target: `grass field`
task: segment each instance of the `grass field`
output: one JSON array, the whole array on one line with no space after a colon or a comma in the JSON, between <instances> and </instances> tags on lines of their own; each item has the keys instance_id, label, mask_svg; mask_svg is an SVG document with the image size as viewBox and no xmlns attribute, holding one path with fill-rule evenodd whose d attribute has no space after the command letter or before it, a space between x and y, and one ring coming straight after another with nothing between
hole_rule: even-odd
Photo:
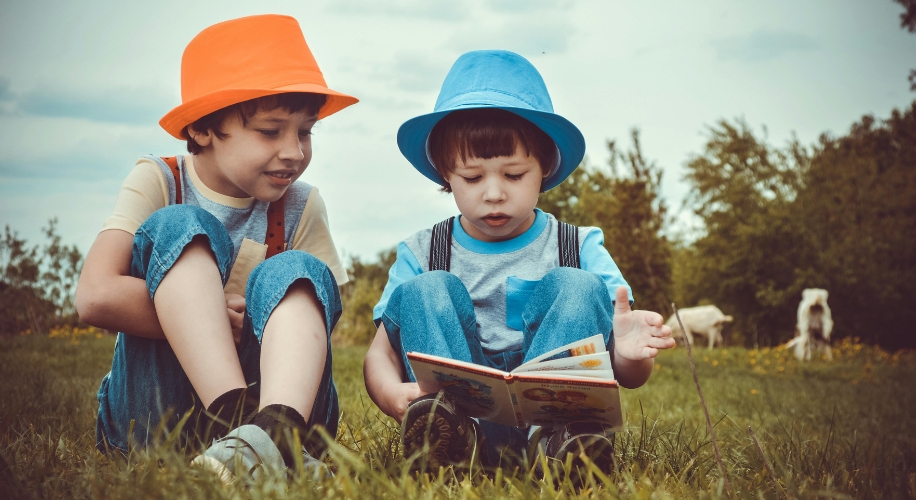
<instances>
[{"instance_id":1,"label":"grass field","mask_svg":"<svg viewBox=\"0 0 916 500\"><path fill-rule=\"evenodd\" d=\"M0 498L385 498L395 499L606 498L916 498L916 352L891 354L848 341L835 346L836 360L798 363L786 351L731 348L709 352L701 348L695 351L698 372L722 452L730 486L727 490L718 470L684 349L661 353L653 378L642 388L622 393L627 429L616 437L619 470L611 476L596 474L580 489L564 481L537 480L524 470L458 472L444 469L438 475L411 473L399 452L396 424L379 413L364 391L361 369L365 347L335 348L334 367L342 405L341 428L329 460L337 476L316 485L305 479L272 479L225 488L212 477L187 468L188 458L167 446L134 453L126 460L108 460L94 448L95 393L99 381L109 368L114 338L86 332L58 332L54 337L24 336L0 338ZM773 484L747 428L751 426L774 470L778 484Z\"/></svg>"}]
</instances>

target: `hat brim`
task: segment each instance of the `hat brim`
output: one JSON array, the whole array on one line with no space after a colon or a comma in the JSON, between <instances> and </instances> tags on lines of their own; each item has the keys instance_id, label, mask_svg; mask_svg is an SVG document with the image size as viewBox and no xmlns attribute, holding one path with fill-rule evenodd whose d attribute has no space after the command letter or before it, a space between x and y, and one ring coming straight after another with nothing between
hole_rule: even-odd
<instances>
[{"instance_id":1,"label":"hat brim","mask_svg":"<svg viewBox=\"0 0 916 500\"><path fill-rule=\"evenodd\" d=\"M321 85L301 83L270 89L227 89L204 95L182 104L174 108L159 121L160 126L171 135L181 140L187 139L181 134L185 127L197 120L213 112L238 103L266 96L284 93L301 92L328 95L327 101L318 112L318 119L322 119L347 107L358 102L357 98L331 90Z\"/></svg>"},{"instance_id":2,"label":"hat brim","mask_svg":"<svg viewBox=\"0 0 916 500\"><path fill-rule=\"evenodd\" d=\"M531 122L547 134L555 143L559 152L559 165L543 182L543 190L546 191L560 184L578 167L584 157L585 149L585 140L578 128L568 120L557 114L509 106L473 105L443 110L410 119L399 128L397 136L398 146L402 153L414 167L427 178L440 185L445 186L447 182L438 172L431 162L427 152L427 140L433 127L448 114L454 111L479 108L500 109L513 113Z\"/></svg>"}]
</instances>

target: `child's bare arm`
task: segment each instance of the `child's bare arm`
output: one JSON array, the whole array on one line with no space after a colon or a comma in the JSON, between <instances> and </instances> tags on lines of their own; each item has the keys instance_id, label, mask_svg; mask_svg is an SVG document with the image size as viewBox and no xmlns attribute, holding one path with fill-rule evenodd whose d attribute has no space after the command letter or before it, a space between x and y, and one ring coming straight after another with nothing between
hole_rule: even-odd
<instances>
[{"instance_id":1,"label":"child's bare arm","mask_svg":"<svg viewBox=\"0 0 916 500\"><path fill-rule=\"evenodd\" d=\"M391 346L384 325L380 324L375 337L367 353L364 364L364 374L366 387L371 398L385 414L390 416L400 422L406 411L408 403L424 394L416 383L404 383L401 378L402 368L402 362Z\"/></svg>"},{"instance_id":2,"label":"child's bare arm","mask_svg":"<svg viewBox=\"0 0 916 500\"><path fill-rule=\"evenodd\" d=\"M161 339L165 338L159 323L155 308L147 290L144 280L131 277L129 273L132 247L134 236L128 232L112 229L100 233L87 254L79 280L75 300L76 309L81 319L88 324L98 327L148 338Z\"/></svg>"},{"instance_id":3,"label":"child's bare arm","mask_svg":"<svg viewBox=\"0 0 916 500\"><path fill-rule=\"evenodd\" d=\"M618 287L616 291L613 334L615 338L612 360L615 376L622 387L635 388L644 384L651 375L654 364L654 357L658 355L658 350L674 347L675 343L671 336L670 327L664 326L662 316L651 311L631 310L625 287Z\"/></svg>"}]
</instances>

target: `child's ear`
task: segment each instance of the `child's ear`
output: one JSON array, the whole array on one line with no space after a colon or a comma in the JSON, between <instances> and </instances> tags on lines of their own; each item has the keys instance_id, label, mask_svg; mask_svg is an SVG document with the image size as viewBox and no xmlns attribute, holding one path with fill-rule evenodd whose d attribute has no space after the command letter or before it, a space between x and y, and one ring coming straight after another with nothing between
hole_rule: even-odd
<instances>
[{"instance_id":1,"label":"child's ear","mask_svg":"<svg viewBox=\"0 0 916 500\"><path fill-rule=\"evenodd\" d=\"M212 143L213 137L213 131L209 129L205 131L201 131L196 129L191 125L189 125L187 131L188 129L188 134L193 141L203 148L207 147Z\"/></svg>"}]
</instances>

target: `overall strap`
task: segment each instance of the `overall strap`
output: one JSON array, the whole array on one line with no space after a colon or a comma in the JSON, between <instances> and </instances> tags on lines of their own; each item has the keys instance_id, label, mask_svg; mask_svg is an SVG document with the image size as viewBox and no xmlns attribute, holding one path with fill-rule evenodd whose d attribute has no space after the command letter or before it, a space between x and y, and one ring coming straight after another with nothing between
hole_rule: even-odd
<instances>
[{"instance_id":1,"label":"overall strap","mask_svg":"<svg viewBox=\"0 0 916 500\"><path fill-rule=\"evenodd\" d=\"M281 198L269 204L267 212L267 233L265 237L265 243L267 246L266 258L269 258L285 250L286 250L285 233L285 206L286 192Z\"/></svg>"},{"instance_id":2,"label":"overall strap","mask_svg":"<svg viewBox=\"0 0 916 500\"><path fill-rule=\"evenodd\" d=\"M440 270L448 272L450 269L450 263L451 243L453 222L456 217L453 216L437 224L433 227L430 244L429 271Z\"/></svg>"},{"instance_id":3,"label":"overall strap","mask_svg":"<svg viewBox=\"0 0 916 500\"><path fill-rule=\"evenodd\" d=\"M267 228L265 238L265 243L267 246L266 258L269 258L281 252L286 250L285 233L285 206L286 192L281 198L269 204L267 212ZM176 199L175 204L182 204L182 197L180 173L177 157L162 157L162 159L170 169L174 177L175 181Z\"/></svg>"},{"instance_id":4,"label":"overall strap","mask_svg":"<svg viewBox=\"0 0 916 500\"><path fill-rule=\"evenodd\" d=\"M180 174L177 157L160 157L164 161L171 171L174 177L175 181L175 185L176 199L175 204L182 204L182 196Z\"/></svg>"},{"instance_id":5,"label":"overall strap","mask_svg":"<svg viewBox=\"0 0 916 500\"><path fill-rule=\"evenodd\" d=\"M578 244L578 227L558 220L558 237L559 259L559 266L564 267L580 268L580 262Z\"/></svg>"}]
</instances>

